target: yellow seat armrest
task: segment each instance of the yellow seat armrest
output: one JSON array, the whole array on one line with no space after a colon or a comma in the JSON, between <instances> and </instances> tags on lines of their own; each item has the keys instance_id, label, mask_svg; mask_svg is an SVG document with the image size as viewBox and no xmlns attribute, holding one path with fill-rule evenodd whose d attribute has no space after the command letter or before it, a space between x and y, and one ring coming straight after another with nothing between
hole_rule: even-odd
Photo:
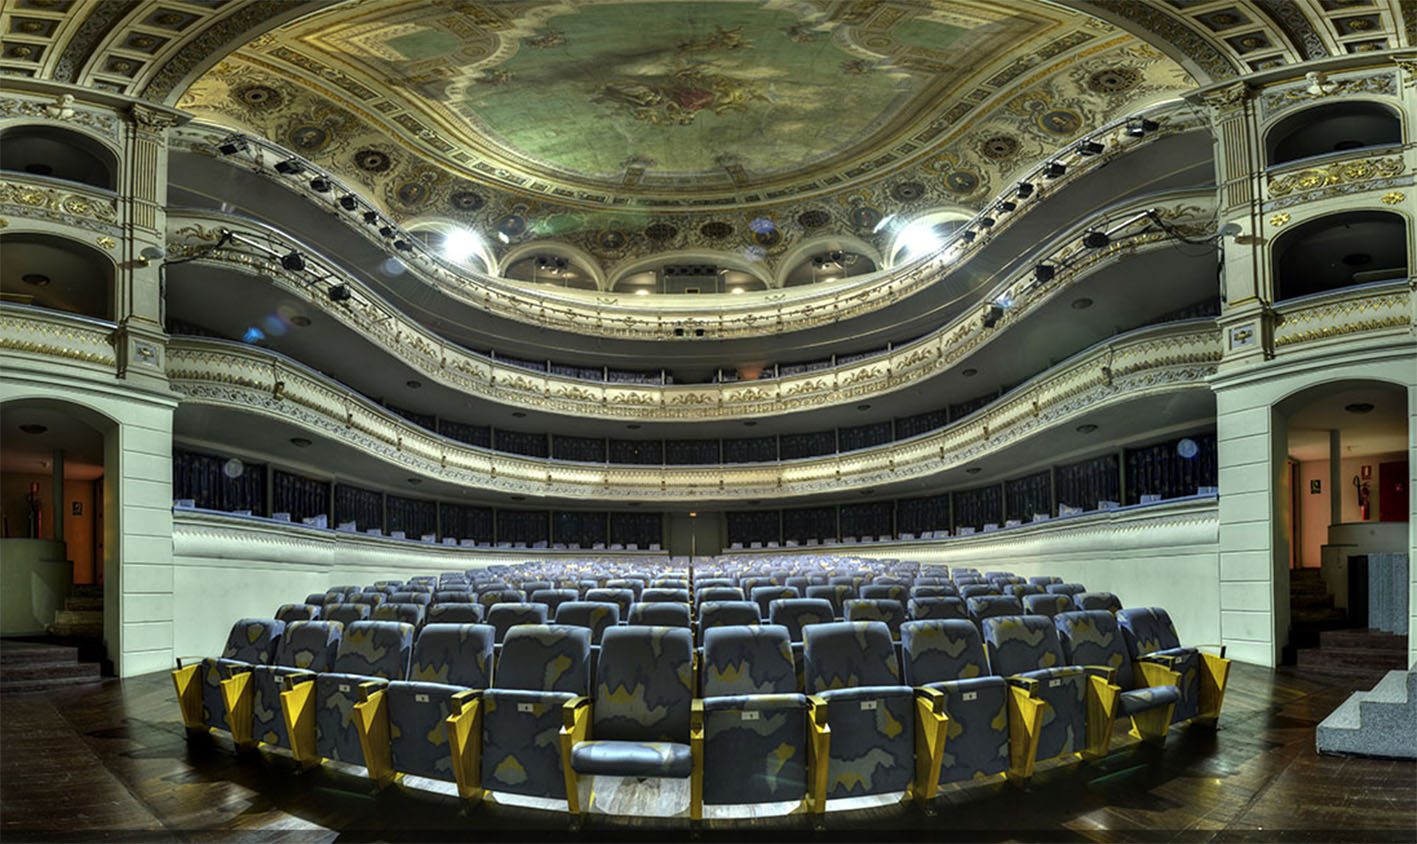
<instances>
[{"instance_id":1,"label":"yellow seat armrest","mask_svg":"<svg viewBox=\"0 0 1417 844\"><path fill-rule=\"evenodd\" d=\"M1143 686L1149 687L1173 685L1180 686L1180 674L1168 666L1157 662L1136 662L1135 667Z\"/></svg>"},{"instance_id":2,"label":"yellow seat armrest","mask_svg":"<svg viewBox=\"0 0 1417 844\"><path fill-rule=\"evenodd\" d=\"M203 716L201 685L202 687L201 662L181 666L179 659L179 667L171 672L181 714L185 727L190 730L204 729L206 725Z\"/></svg>"},{"instance_id":3,"label":"yellow seat armrest","mask_svg":"<svg viewBox=\"0 0 1417 844\"><path fill-rule=\"evenodd\" d=\"M480 784L480 761L482 730L482 704L479 690L470 690L455 694L452 699L452 714L444 721L451 754L454 773L460 794L464 799L475 802L481 798L483 793Z\"/></svg>"},{"instance_id":4,"label":"yellow seat armrest","mask_svg":"<svg viewBox=\"0 0 1417 844\"><path fill-rule=\"evenodd\" d=\"M386 690L383 684L366 683L361 685L362 699L354 704L354 717L366 769L371 779L381 786L391 783L395 777L392 762L391 734Z\"/></svg>"},{"instance_id":5,"label":"yellow seat armrest","mask_svg":"<svg viewBox=\"0 0 1417 844\"><path fill-rule=\"evenodd\" d=\"M948 734L949 719L944 710L945 697L939 690L916 687L915 692L916 727L915 754L915 776L910 789L917 800L923 802L935 797L938 789L939 774L943 759L945 742Z\"/></svg>"}]
</instances>

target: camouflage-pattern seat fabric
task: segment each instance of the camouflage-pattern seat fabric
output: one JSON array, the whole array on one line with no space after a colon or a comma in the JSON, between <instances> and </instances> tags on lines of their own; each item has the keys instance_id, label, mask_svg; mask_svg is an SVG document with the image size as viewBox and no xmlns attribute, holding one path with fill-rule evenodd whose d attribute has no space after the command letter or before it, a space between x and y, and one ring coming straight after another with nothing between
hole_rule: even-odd
<instances>
[{"instance_id":1,"label":"camouflage-pattern seat fabric","mask_svg":"<svg viewBox=\"0 0 1417 844\"><path fill-rule=\"evenodd\" d=\"M971 598L994 596L1002 594L999 588L991 584L973 583L958 586L959 596L967 600Z\"/></svg>"},{"instance_id":2,"label":"camouflage-pattern seat fabric","mask_svg":"<svg viewBox=\"0 0 1417 844\"><path fill-rule=\"evenodd\" d=\"M631 607L627 624L633 625L643 625L690 628L692 620L688 603L672 602L635 602Z\"/></svg>"},{"instance_id":3,"label":"camouflage-pattern seat fabric","mask_svg":"<svg viewBox=\"0 0 1417 844\"><path fill-rule=\"evenodd\" d=\"M608 630L603 638L594 694L590 740L578 743L572 750L571 766L577 773L622 776L688 777L693 767L688 740L692 692L692 642L689 630L662 627L626 626Z\"/></svg>"},{"instance_id":4,"label":"camouflage-pattern seat fabric","mask_svg":"<svg viewBox=\"0 0 1417 844\"><path fill-rule=\"evenodd\" d=\"M551 798L565 799L565 784L559 740L563 703L589 691L590 631L586 628L562 625L520 625L507 633L494 686L482 695L483 707L481 777L483 787L496 791Z\"/></svg>"},{"instance_id":5,"label":"camouflage-pattern seat fabric","mask_svg":"<svg viewBox=\"0 0 1417 844\"><path fill-rule=\"evenodd\" d=\"M322 605L308 604L282 604L274 615L275 620L285 623L301 620L314 620L321 616Z\"/></svg>"},{"instance_id":6,"label":"camouflage-pattern seat fabric","mask_svg":"<svg viewBox=\"0 0 1417 844\"><path fill-rule=\"evenodd\" d=\"M729 601L741 601L745 599L743 590L736 586L711 586L697 588L695 595L695 604L700 606L708 602Z\"/></svg>"},{"instance_id":7,"label":"camouflage-pattern seat fabric","mask_svg":"<svg viewBox=\"0 0 1417 844\"><path fill-rule=\"evenodd\" d=\"M1080 750L1085 742L1087 678L1085 669L1067 664L1051 618L1040 616L1000 616L983 619L983 637L987 647L990 664L995 673L1013 680L1017 678L1036 682L1036 696L1049 704L1044 712L1036 759L1042 761Z\"/></svg>"},{"instance_id":8,"label":"camouflage-pattern seat fabric","mask_svg":"<svg viewBox=\"0 0 1417 844\"><path fill-rule=\"evenodd\" d=\"M855 598L855 587L848 584L839 584L813 585L808 587L806 591L806 597L820 599L829 602L832 608L834 618L843 619L845 601Z\"/></svg>"},{"instance_id":9,"label":"camouflage-pattern seat fabric","mask_svg":"<svg viewBox=\"0 0 1417 844\"><path fill-rule=\"evenodd\" d=\"M498 603L523 603L526 599L526 594L520 590L505 588L485 589L477 591L477 601L483 606L485 610Z\"/></svg>"},{"instance_id":10,"label":"camouflage-pattern seat fabric","mask_svg":"<svg viewBox=\"0 0 1417 844\"><path fill-rule=\"evenodd\" d=\"M390 725L392 763L394 771L448 781L455 780L445 723L452 710L452 697L467 689L486 689L491 678L494 631L488 624L429 624L420 631L414 647L407 680L391 680L385 691Z\"/></svg>"},{"instance_id":11,"label":"camouflage-pattern seat fabric","mask_svg":"<svg viewBox=\"0 0 1417 844\"><path fill-rule=\"evenodd\" d=\"M490 606L486 613L486 622L494 627L498 645L504 640L508 631L514 626L522 624L545 624L547 617L546 605L534 603L498 603Z\"/></svg>"},{"instance_id":12,"label":"camouflage-pattern seat fabric","mask_svg":"<svg viewBox=\"0 0 1417 844\"><path fill-rule=\"evenodd\" d=\"M806 791L806 697L797 692L797 680L788 630L778 625L717 627L705 633L702 680L705 736L703 800L709 804L732 804L800 800Z\"/></svg>"},{"instance_id":13,"label":"camouflage-pattern seat fabric","mask_svg":"<svg viewBox=\"0 0 1417 844\"><path fill-rule=\"evenodd\" d=\"M476 593L469 590L441 590L433 593L432 604L445 603L472 603L476 601Z\"/></svg>"},{"instance_id":14,"label":"camouflage-pattern seat fabric","mask_svg":"<svg viewBox=\"0 0 1417 844\"><path fill-rule=\"evenodd\" d=\"M519 585L520 590L529 595L536 591L555 588L554 583L549 580L542 579L538 580L532 580L522 581Z\"/></svg>"},{"instance_id":15,"label":"camouflage-pattern seat fabric","mask_svg":"<svg viewBox=\"0 0 1417 844\"><path fill-rule=\"evenodd\" d=\"M812 585L810 578L806 576L791 576L784 579L785 586L797 589L800 595L805 595L805 591L808 586Z\"/></svg>"},{"instance_id":16,"label":"camouflage-pattern seat fabric","mask_svg":"<svg viewBox=\"0 0 1417 844\"><path fill-rule=\"evenodd\" d=\"M357 597L360 592L356 591L348 593L342 590L330 590L325 593L323 604L326 606L333 603L341 603L352 602L354 597Z\"/></svg>"},{"instance_id":17,"label":"camouflage-pattern seat fabric","mask_svg":"<svg viewBox=\"0 0 1417 844\"><path fill-rule=\"evenodd\" d=\"M616 604L619 609L619 618L624 619L628 617L629 607L635 600L633 591L629 589L597 588L586 591L584 601Z\"/></svg>"},{"instance_id":18,"label":"camouflage-pattern seat fabric","mask_svg":"<svg viewBox=\"0 0 1417 844\"><path fill-rule=\"evenodd\" d=\"M1082 593L1087 591L1085 585L1077 583L1052 583L1045 585L1045 591L1050 594L1056 594L1073 595Z\"/></svg>"},{"instance_id":19,"label":"camouflage-pattern seat fabric","mask_svg":"<svg viewBox=\"0 0 1417 844\"><path fill-rule=\"evenodd\" d=\"M757 603L741 600L707 601L698 605L698 642L702 643L705 632L716 627L761 624L760 612Z\"/></svg>"},{"instance_id":20,"label":"camouflage-pattern seat fabric","mask_svg":"<svg viewBox=\"0 0 1417 844\"><path fill-rule=\"evenodd\" d=\"M661 603L668 602L688 604L692 601L687 588L651 587L643 591L640 598L640 602L647 603Z\"/></svg>"},{"instance_id":21,"label":"camouflage-pattern seat fabric","mask_svg":"<svg viewBox=\"0 0 1417 844\"><path fill-rule=\"evenodd\" d=\"M907 611L911 619L915 620L938 619L969 619L969 614L964 600L956 597L913 597L907 603Z\"/></svg>"},{"instance_id":22,"label":"camouflage-pattern seat fabric","mask_svg":"<svg viewBox=\"0 0 1417 844\"><path fill-rule=\"evenodd\" d=\"M326 593L322 592L320 593L313 593L306 596L304 603L308 605L319 606L323 606L326 597Z\"/></svg>"},{"instance_id":23,"label":"camouflage-pattern seat fabric","mask_svg":"<svg viewBox=\"0 0 1417 844\"><path fill-rule=\"evenodd\" d=\"M958 597L958 592L956 588L950 585L942 584L918 584L911 587L908 594L908 598L954 597Z\"/></svg>"},{"instance_id":24,"label":"camouflage-pattern seat fabric","mask_svg":"<svg viewBox=\"0 0 1417 844\"><path fill-rule=\"evenodd\" d=\"M903 604L908 596L908 588L902 584L873 582L860 588L860 598L869 600L880 599L892 600Z\"/></svg>"},{"instance_id":25,"label":"camouflage-pattern seat fabric","mask_svg":"<svg viewBox=\"0 0 1417 844\"><path fill-rule=\"evenodd\" d=\"M1037 584L1029 583L1016 583L1005 586L1003 590L1004 594L1022 600L1029 596L1046 594L1043 587Z\"/></svg>"},{"instance_id":26,"label":"camouflage-pattern seat fabric","mask_svg":"<svg viewBox=\"0 0 1417 844\"><path fill-rule=\"evenodd\" d=\"M1173 713L1173 723L1191 719L1197 714L1199 703L1199 678L1201 658L1196 648L1181 647L1175 628L1166 610L1160 607L1123 609L1115 614L1132 661L1153 661L1163 663L1180 674L1180 698Z\"/></svg>"},{"instance_id":27,"label":"camouflage-pattern seat fabric","mask_svg":"<svg viewBox=\"0 0 1417 844\"><path fill-rule=\"evenodd\" d=\"M579 596L576 589L565 589L548 588L537 590L531 593L528 602L545 605L548 619L554 618L555 613L560 604L577 600Z\"/></svg>"},{"instance_id":28,"label":"camouflage-pattern seat fabric","mask_svg":"<svg viewBox=\"0 0 1417 844\"><path fill-rule=\"evenodd\" d=\"M391 603L378 605L370 616L371 620L403 623L411 625L417 629L425 623L427 605L415 603Z\"/></svg>"},{"instance_id":29,"label":"camouflage-pattern seat fabric","mask_svg":"<svg viewBox=\"0 0 1417 844\"><path fill-rule=\"evenodd\" d=\"M484 616L484 609L481 604L455 602L453 603L435 603L429 607L425 620L427 624L442 623L469 624L482 623Z\"/></svg>"},{"instance_id":30,"label":"camouflage-pattern seat fabric","mask_svg":"<svg viewBox=\"0 0 1417 844\"><path fill-rule=\"evenodd\" d=\"M846 621L880 621L888 626L893 640L899 640L901 626L907 619L906 610L900 601L891 599L862 599L847 600L845 607Z\"/></svg>"},{"instance_id":31,"label":"camouflage-pattern seat fabric","mask_svg":"<svg viewBox=\"0 0 1417 844\"><path fill-rule=\"evenodd\" d=\"M656 578L651 583L651 588L683 590L687 595L689 587L689 581L685 579L673 578Z\"/></svg>"},{"instance_id":32,"label":"camouflage-pattern seat fabric","mask_svg":"<svg viewBox=\"0 0 1417 844\"><path fill-rule=\"evenodd\" d=\"M391 595L383 592L366 592L361 593L353 599L353 603L364 604L372 607L376 607L384 603L390 599Z\"/></svg>"},{"instance_id":33,"label":"camouflage-pattern seat fabric","mask_svg":"<svg viewBox=\"0 0 1417 844\"><path fill-rule=\"evenodd\" d=\"M711 587L734 587L737 585L732 578L726 578L711 577L707 578L696 578L694 582L695 589L699 589Z\"/></svg>"},{"instance_id":34,"label":"camouflage-pattern seat fabric","mask_svg":"<svg viewBox=\"0 0 1417 844\"><path fill-rule=\"evenodd\" d=\"M1098 592L1084 592L1073 595L1074 602L1082 610L1105 610L1114 614L1123 608L1118 597L1111 592Z\"/></svg>"},{"instance_id":35,"label":"camouflage-pattern seat fabric","mask_svg":"<svg viewBox=\"0 0 1417 844\"><path fill-rule=\"evenodd\" d=\"M978 629L967 619L908 621L902 628L905 679L908 684L935 689L943 694L946 715L950 718L939 782L943 784L999 773L1007 769L1009 763L1008 696L1007 685L1003 678L991 675L985 650Z\"/></svg>"},{"instance_id":36,"label":"camouflage-pattern seat fabric","mask_svg":"<svg viewBox=\"0 0 1417 844\"><path fill-rule=\"evenodd\" d=\"M821 696L827 703L831 739L827 779L828 799L905 791L914 774L914 690L900 683L899 670L888 627L884 623L871 621L822 624L804 628L806 692Z\"/></svg>"},{"instance_id":37,"label":"camouflage-pattern seat fabric","mask_svg":"<svg viewBox=\"0 0 1417 844\"><path fill-rule=\"evenodd\" d=\"M745 595L751 596L753 590L762 587L772 587L778 585L771 576L759 575L757 576L750 576L740 577L738 585Z\"/></svg>"},{"instance_id":38,"label":"camouflage-pattern seat fabric","mask_svg":"<svg viewBox=\"0 0 1417 844\"><path fill-rule=\"evenodd\" d=\"M1035 584L1045 588L1049 584L1062 583L1061 577L1045 575L1043 576L1030 576L1028 579L1029 583Z\"/></svg>"},{"instance_id":39,"label":"camouflage-pattern seat fabric","mask_svg":"<svg viewBox=\"0 0 1417 844\"><path fill-rule=\"evenodd\" d=\"M843 585L851 587L851 596L856 597L860 589L865 584L866 580L863 576L856 574L838 574L829 577L826 585Z\"/></svg>"},{"instance_id":40,"label":"camouflage-pattern seat fabric","mask_svg":"<svg viewBox=\"0 0 1417 844\"><path fill-rule=\"evenodd\" d=\"M272 664L268 666L257 666L252 669L253 719L252 738L276 746L290 748L290 743L280 700L282 676L326 671L332 663L342 637L343 625L337 621L295 621L286 626Z\"/></svg>"},{"instance_id":41,"label":"camouflage-pattern seat fabric","mask_svg":"<svg viewBox=\"0 0 1417 844\"><path fill-rule=\"evenodd\" d=\"M1062 594L1045 594L1043 595L1029 595L1023 598L1025 611L1026 614L1053 617L1061 613L1067 612L1077 609L1070 595Z\"/></svg>"},{"instance_id":42,"label":"camouflage-pattern seat fabric","mask_svg":"<svg viewBox=\"0 0 1417 844\"><path fill-rule=\"evenodd\" d=\"M1023 614L1022 604L1017 598L995 595L984 595L965 598L970 617L978 623L987 618L1002 616L1013 616Z\"/></svg>"},{"instance_id":43,"label":"camouflage-pattern seat fabric","mask_svg":"<svg viewBox=\"0 0 1417 844\"><path fill-rule=\"evenodd\" d=\"M1138 687L1138 678L1134 669L1121 631L1113 614L1105 610L1063 612L1053 619L1068 661L1076 665L1114 668L1113 682L1123 689L1119 702L1118 717L1127 716L1156 707L1178 702L1180 698L1180 689L1176 686Z\"/></svg>"},{"instance_id":44,"label":"camouflage-pattern seat fabric","mask_svg":"<svg viewBox=\"0 0 1417 844\"><path fill-rule=\"evenodd\" d=\"M251 670L253 666L265 666L271 663L282 642L287 622L278 619L243 618L233 624L220 657L203 659L199 668L202 694L203 722L208 727L230 731L225 703L221 690L221 681L237 672Z\"/></svg>"},{"instance_id":45,"label":"camouflage-pattern seat fabric","mask_svg":"<svg viewBox=\"0 0 1417 844\"><path fill-rule=\"evenodd\" d=\"M325 605L322 610L323 620L339 622L344 625L370 618L373 607L367 604L353 603L335 603Z\"/></svg>"},{"instance_id":46,"label":"camouflage-pattern seat fabric","mask_svg":"<svg viewBox=\"0 0 1417 844\"><path fill-rule=\"evenodd\" d=\"M612 589L626 589L630 590L635 601L640 600L640 596L643 590L644 585L642 581L636 579L616 578L605 581L605 588Z\"/></svg>"},{"instance_id":47,"label":"camouflage-pattern seat fabric","mask_svg":"<svg viewBox=\"0 0 1417 844\"><path fill-rule=\"evenodd\" d=\"M801 642L804 628L810 625L828 623L834 621L834 608L827 599L803 598L773 600L769 606L769 623L786 627L791 641Z\"/></svg>"},{"instance_id":48,"label":"camouflage-pattern seat fabric","mask_svg":"<svg viewBox=\"0 0 1417 844\"><path fill-rule=\"evenodd\" d=\"M415 629L411 624L389 621L358 621L345 628L332 670L315 677L315 718L316 750L322 757L363 766L364 760L354 720L354 704L362 699L360 684L377 679L387 680L406 679Z\"/></svg>"},{"instance_id":49,"label":"camouflage-pattern seat fabric","mask_svg":"<svg viewBox=\"0 0 1417 844\"><path fill-rule=\"evenodd\" d=\"M428 591L401 591L393 593L389 597L388 602L393 603L406 603L426 605L433 603L433 593L431 589Z\"/></svg>"},{"instance_id":50,"label":"camouflage-pattern seat fabric","mask_svg":"<svg viewBox=\"0 0 1417 844\"><path fill-rule=\"evenodd\" d=\"M618 604L611 602L576 601L563 603L558 608L554 623L584 627L591 631L592 645L599 645L606 630L619 624L620 614Z\"/></svg>"},{"instance_id":51,"label":"camouflage-pattern seat fabric","mask_svg":"<svg viewBox=\"0 0 1417 844\"><path fill-rule=\"evenodd\" d=\"M770 606L772 601L799 598L799 593L796 588L785 586L763 585L752 588L748 599L759 605L759 612L762 619L769 619L771 610Z\"/></svg>"}]
</instances>

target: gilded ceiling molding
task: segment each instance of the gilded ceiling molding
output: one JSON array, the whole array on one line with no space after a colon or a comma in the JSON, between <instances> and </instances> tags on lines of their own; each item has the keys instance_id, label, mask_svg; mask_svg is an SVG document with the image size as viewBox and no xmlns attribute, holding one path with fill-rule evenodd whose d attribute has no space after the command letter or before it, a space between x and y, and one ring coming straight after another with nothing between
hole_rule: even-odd
<instances>
[{"instance_id":1,"label":"gilded ceiling molding","mask_svg":"<svg viewBox=\"0 0 1417 844\"><path fill-rule=\"evenodd\" d=\"M1315 92L1307 80L1300 80L1288 84L1267 86L1258 94L1259 118L1263 123L1296 106L1308 104L1321 99L1365 95L1398 97L1398 68L1375 72L1370 69L1329 75L1327 81L1334 86L1331 90Z\"/></svg>"},{"instance_id":2,"label":"gilded ceiling molding","mask_svg":"<svg viewBox=\"0 0 1417 844\"><path fill-rule=\"evenodd\" d=\"M1208 38L1159 7L1141 0L1073 0L1076 6L1094 13L1107 20L1117 21L1119 25L1154 43L1165 46L1160 48L1174 54L1180 53L1190 63L1191 69L1200 71L1208 78L1201 81L1217 82L1240 75L1239 67Z\"/></svg>"}]
</instances>

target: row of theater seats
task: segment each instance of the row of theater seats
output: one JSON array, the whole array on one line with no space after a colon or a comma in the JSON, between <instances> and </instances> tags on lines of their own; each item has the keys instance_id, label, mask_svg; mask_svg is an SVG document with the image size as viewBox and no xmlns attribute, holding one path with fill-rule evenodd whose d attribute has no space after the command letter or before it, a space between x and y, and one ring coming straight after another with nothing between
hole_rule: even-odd
<instances>
[{"instance_id":1,"label":"row of theater seats","mask_svg":"<svg viewBox=\"0 0 1417 844\"><path fill-rule=\"evenodd\" d=\"M554 623L482 623L244 619L234 626L222 656L179 665L174 678L185 724L193 731L226 730L237 744L284 748L307 766L326 758L361 766L381 784L406 774L455 781L469 800L488 792L564 801L569 812L580 813L579 777L590 775L689 777L692 817L700 817L704 806L792 801L819 813L831 799L901 792L928 800L941 785L1002 773L1027 779L1038 761L1107 753L1114 718L1127 718L1140 739L1162 741L1172 723L1215 720L1223 699L1228 660L1182 646L1162 609L1078 608L1074 592L1042 593L1074 602L1053 615L1031 614L998 583L958 570L950 581L921 575L899 585L873 578L875 586L911 589L987 585L997 591L968 597L964 616L908 618L897 623L853 617L853 607L897 598L842 599L840 615L828 598L772 598L765 617L757 601L738 601L743 616L713 624L714 589L743 586L696 582L700 625L645 623L644 613L620 625L618 602L567 601L557 604ZM951 596L905 592L906 601L961 600ZM690 603L641 600L634 607L674 606L688 612ZM510 585L483 582L483 592L500 593ZM475 599L441 606L483 608ZM1013 613L984 614L1005 602Z\"/></svg>"}]
</instances>

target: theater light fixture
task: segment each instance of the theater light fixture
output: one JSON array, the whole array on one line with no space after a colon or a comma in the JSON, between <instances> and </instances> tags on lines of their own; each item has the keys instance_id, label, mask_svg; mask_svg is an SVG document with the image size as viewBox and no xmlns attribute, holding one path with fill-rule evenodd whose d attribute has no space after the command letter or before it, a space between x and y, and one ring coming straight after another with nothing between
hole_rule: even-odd
<instances>
[{"instance_id":1,"label":"theater light fixture","mask_svg":"<svg viewBox=\"0 0 1417 844\"><path fill-rule=\"evenodd\" d=\"M386 238L391 238L396 234L396 230L390 225L386 224L379 227L379 233Z\"/></svg>"},{"instance_id":2,"label":"theater light fixture","mask_svg":"<svg viewBox=\"0 0 1417 844\"><path fill-rule=\"evenodd\" d=\"M961 235L961 239L966 243L971 243L977 238L977 233L973 230L965 230Z\"/></svg>"},{"instance_id":3,"label":"theater light fixture","mask_svg":"<svg viewBox=\"0 0 1417 844\"><path fill-rule=\"evenodd\" d=\"M1035 188L1033 184L1025 181L1020 183L1017 187L1016 193L1017 199L1026 199L1034 193Z\"/></svg>"},{"instance_id":4,"label":"theater light fixture","mask_svg":"<svg viewBox=\"0 0 1417 844\"><path fill-rule=\"evenodd\" d=\"M339 204L345 211L353 211L357 209L358 205L358 201L356 196L352 194L345 194L338 199Z\"/></svg>"},{"instance_id":5,"label":"theater light fixture","mask_svg":"<svg viewBox=\"0 0 1417 844\"><path fill-rule=\"evenodd\" d=\"M1109 245L1111 241L1110 237L1107 233L1099 231L1090 231L1084 234L1082 241L1084 246L1091 249L1096 249L1105 247Z\"/></svg>"},{"instance_id":6,"label":"theater light fixture","mask_svg":"<svg viewBox=\"0 0 1417 844\"><path fill-rule=\"evenodd\" d=\"M1060 162L1052 161L1045 164L1042 169L1042 173L1044 177L1049 179L1058 178L1065 174L1066 170L1066 166Z\"/></svg>"},{"instance_id":7,"label":"theater light fixture","mask_svg":"<svg viewBox=\"0 0 1417 844\"><path fill-rule=\"evenodd\" d=\"M218 149L221 154L227 156L233 155L248 150L248 145L246 139L239 136L232 136L219 144Z\"/></svg>"},{"instance_id":8,"label":"theater light fixture","mask_svg":"<svg viewBox=\"0 0 1417 844\"><path fill-rule=\"evenodd\" d=\"M331 190L332 186L330 182L325 178L320 175L311 180L310 185L313 190L323 193Z\"/></svg>"},{"instance_id":9,"label":"theater light fixture","mask_svg":"<svg viewBox=\"0 0 1417 844\"><path fill-rule=\"evenodd\" d=\"M412 243L403 239L396 239L394 242L394 247L401 251L411 251L413 248Z\"/></svg>"},{"instance_id":10,"label":"theater light fixture","mask_svg":"<svg viewBox=\"0 0 1417 844\"><path fill-rule=\"evenodd\" d=\"M371 210L364 213L362 218L365 223L371 225L377 224L379 221L379 216L376 212Z\"/></svg>"},{"instance_id":11,"label":"theater light fixture","mask_svg":"<svg viewBox=\"0 0 1417 844\"><path fill-rule=\"evenodd\" d=\"M292 159L288 159L276 163L275 167L276 171L284 175L298 175L304 171L304 167L298 160Z\"/></svg>"},{"instance_id":12,"label":"theater light fixture","mask_svg":"<svg viewBox=\"0 0 1417 844\"><path fill-rule=\"evenodd\" d=\"M979 219L978 224L983 228L990 228L995 224L996 220L991 217L986 216Z\"/></svg>"},{"instance_id":13,"label":"theater light fixture","mask_svg":"<svg viewBox=\"0 0 1417 844\"><path fill-rule=\"evenodd\" d=\"M338 284L330 287L327 292L329 299L334 302L341 302L350 300L354 297L352 291L347 284Z\"/></svg>"},{"instance_id":14,"label":"theater light fixture","mask_svg":"<svg viewBox=\"0 0 1417 844\"><path fill-rule=\"evenodd\" d=\"M1004 314L1004 308L995 303L990 303L985 310L983 318L983 326L986 328L993 328Z\"/></svg>"},{"instance_id":15,"label":"theater light fixture","mask_svg":"<svg viewBox=\"0 0 1417 844\"><path fill-rule=\"evenodd\" d=\"M998 211L1002 213L1008 213L1016 210L1017 206L1015 202L1009 200L1005 200L1000 202L997 206Z\"/></svg>"},{"instance_id":16,"label":"theater light fixture","mask_svg":"<svg viewBox=\"0 0 1417 844\"><path fill-rule=\"evenodd\" d=\"M1055 276L1056 272L1056 268L1051 265L1041 263L1034 266L1034 278L1039 283L1045 283L1052 280Z\"/></svg>"},{"instance_id":17,"label":"theater light fixture","mask_svg":"<svg viewBox=\"0 0 1417 844\"><path fill-rule=\"evenodd\" d=\"M306 263L302 256L296 251L292 251L281 257L281 264L287 270L294 272L304 271Z\"/></svg>"},{"instance_id":18,"label":"theater light fixture","mask_svg":"<svg viewBox=\"0 0 1417 844\"><path fill-rule=\"evenodd\" d=\"M1159 128L1159 124L1147 118L1132 118L1127 121L1125 132L1129 137L1142 137L1151 132L1155 131Z\"/></svg>"},{"instance_id":19,"label":"theater light fixture","mask_svg":"<svg viewBox=\"0 0 1417 844\"><path fill-rule=\"evenodd\" d=\"M471 258L481 246L480 238L472 232L465 229L454 229L445 233L442 245L443 254L449 260L456 262L462 262Z\"/></svg>"},{"instance_id":20,"label":"theater light fixture","mask_svg":"<svg viewBox=\"0 0 1417 844\"><path fill-rule=\"evenodd\" d=\"M1104 151L1104 145L1095 141L1083 141L1077 145L1076 150L1080 155L1087 156L1091 156L1099 154Z\"/></svg>"}]
</instances>

